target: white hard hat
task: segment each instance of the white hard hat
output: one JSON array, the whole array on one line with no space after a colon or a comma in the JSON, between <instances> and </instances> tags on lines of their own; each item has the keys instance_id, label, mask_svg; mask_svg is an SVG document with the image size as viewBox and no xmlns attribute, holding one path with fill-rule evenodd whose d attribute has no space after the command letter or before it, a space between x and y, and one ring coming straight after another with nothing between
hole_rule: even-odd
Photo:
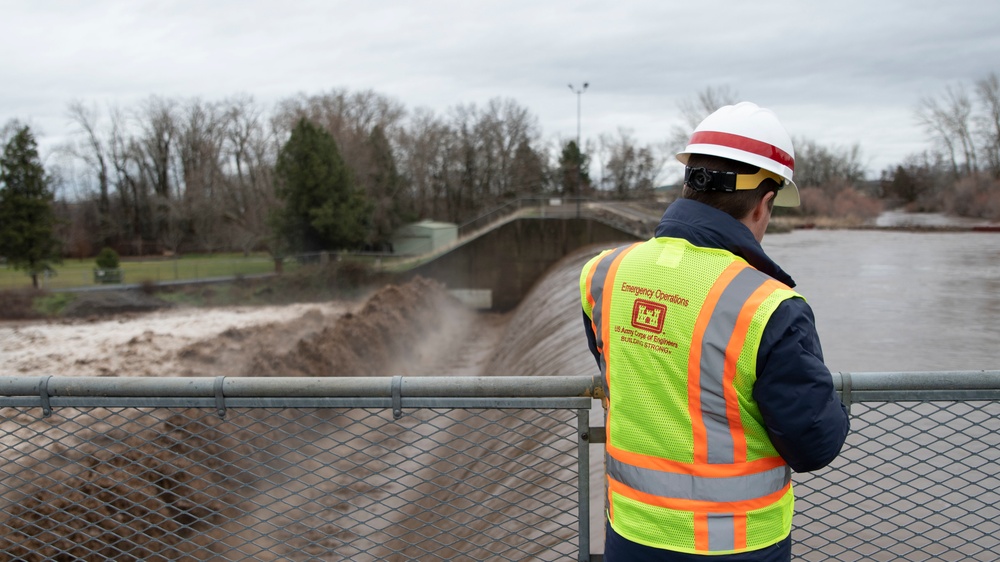
<instances>
[{"instance_id":1,"label":"white hard hat","mask_svg":"<svg viewBox=\"0 0 1000 562\"><path fill-rule=\"evenodd\" d=\"M684 150L676 155L678 160L686 165L691 154L701 154L721 157L753 165L778 175L784 180L782 188L778 191L774 202L776 206L792 207L800 205L799 193L793 181L794 153L791 139L773 111L758 106L750 102L741 102L734 105L724 106L705 118L696 128Z\"/></svg>"}]
</instances>

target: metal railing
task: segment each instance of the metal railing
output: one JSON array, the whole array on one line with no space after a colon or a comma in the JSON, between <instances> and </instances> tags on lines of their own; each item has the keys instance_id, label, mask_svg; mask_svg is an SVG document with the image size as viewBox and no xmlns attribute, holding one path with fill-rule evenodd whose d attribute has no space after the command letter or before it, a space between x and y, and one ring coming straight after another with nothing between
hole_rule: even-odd
<instances>
[{"instance_id":1,"label":"metal railing","mask_svg":"<svg viewBox=\"0 0 1000 562\"><path fill-rule=\"evenodd\" d=\"M598 560L589 532L601 525L603 505L590 503L591 454L599 464L602 428L590 427L589 418L597 389L589 377L166 378L0 377L0 560ZM852 432L840 457L828 469L793 477L798 498L793 533L796 560L993 560L1000 540L1000 371L971 372L835 374L835 382L852 411Z\"/></svg>"},{"instance_id":2,"label":"metal railing","mask_svg":"<svg viewBox=\"0 0 1000 562\"><path fill-rule=\"evenodd\" d=\"M797 560L842 560L919 561L997 560L1000 545L1000 371L835 373L835 382L851 412L851 432L840 456L827 468L812 474L793 475L797 499L793 533L793 557Z\"/></svg>"},{"instance_id":3,"label":"metal railing","mask_svg":"<svg viewBox=\"0 0 1000 562\"><path fill-rule=\"evenodd\" d=\"M588 498L588 426L591 378L126 378L18 377L0 379L2 481L0 527L0 560L138 560L589 560Z\"/></svg>"}]
</instances>

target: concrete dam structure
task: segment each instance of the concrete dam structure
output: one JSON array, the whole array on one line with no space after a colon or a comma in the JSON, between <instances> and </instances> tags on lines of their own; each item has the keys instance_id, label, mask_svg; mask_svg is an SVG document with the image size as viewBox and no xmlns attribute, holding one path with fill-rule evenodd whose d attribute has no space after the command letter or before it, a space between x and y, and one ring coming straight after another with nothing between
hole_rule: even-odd
<instances>
[{"instance_id":1,"label":"concrete dam structure","mask_svg":"<svg viewBox=\"0 0 1000 562\"><path fill-rule=\"evenodd\" d=\"M448 251L412 269L409 273L437 280L452 289L491 290L491 310L502 312L514 310L540 278L557 262L578 249L589 246L610 246L639 239L637 235L591 218L569 218L520 218L466 240Z\"/></svg>"}]
</instances>

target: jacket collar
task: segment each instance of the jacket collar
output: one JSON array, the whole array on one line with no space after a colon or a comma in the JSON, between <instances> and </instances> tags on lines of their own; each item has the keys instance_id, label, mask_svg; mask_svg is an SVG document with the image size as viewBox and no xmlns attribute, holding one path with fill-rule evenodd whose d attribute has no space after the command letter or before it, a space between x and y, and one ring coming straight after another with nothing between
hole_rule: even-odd
<instances>
[{"instance_id":1,"label":"jacket collar","mask_svg":"<svg viewBox=\"0 0 1000 562\"><path fill-rule=\"evenodd\" d=\"M668 206L655 232L656 237L682 238L696 246L722 249L730 252L744 259L754 268L791 287L795 286L794 280L768 257L753 235L749 228L726 213L699 202L687 199L678 199Z\"/></svg>"}]
</instances>

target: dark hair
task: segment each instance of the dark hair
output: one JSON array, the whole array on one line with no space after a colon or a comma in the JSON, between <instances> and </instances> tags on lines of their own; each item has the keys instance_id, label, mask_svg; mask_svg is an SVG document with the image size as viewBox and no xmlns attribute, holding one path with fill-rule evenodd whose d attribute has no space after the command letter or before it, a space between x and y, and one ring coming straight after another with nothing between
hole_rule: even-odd
<instances>
[{"instance_id":1,"label":"dark hair","mask_svg":"<svg viewBox=\"0 0 1000 562\"><path fill-rule=\"evenodd\" d=\"M747 216L760 201L770 192L776 192L780 187L778 183L771 179L765 179L756 189L731 192L709 191L698 192L684 184L681 197L701 202L722 211L739 220ZM703 167L709 170L732 172L739 174L755 174L761 169L757 166L720 157L700 154L691 154L687 163L687 167ZM768 204L773 205L773 197Z\"/></svg>"}]
</instances>

